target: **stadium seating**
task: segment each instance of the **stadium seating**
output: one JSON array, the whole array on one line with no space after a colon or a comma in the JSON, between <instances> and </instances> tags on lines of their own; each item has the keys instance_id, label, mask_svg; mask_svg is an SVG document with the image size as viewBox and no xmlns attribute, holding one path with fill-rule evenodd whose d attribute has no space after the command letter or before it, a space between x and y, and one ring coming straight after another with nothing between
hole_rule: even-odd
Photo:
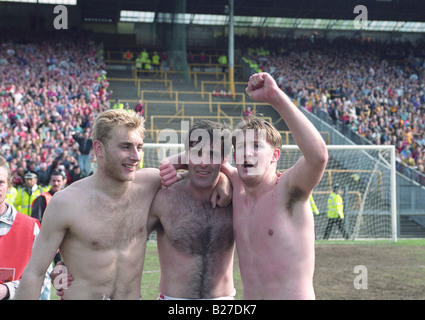
<instances>
[{"instance_id":1,"label":"stadium seating","mask_svg":"<svg viewBox=\"0 0 425 320\"><path fill-rule=\"evenodd\" d=\"M330 122L351 137L355 134L367 141L357 139L356 143L393 144L397 146L397 165L400 172L423 185L425 184L425 114L424 110L425 94L423 81L425 61L425 44L423 40L414 44L399 41L391 43L361 39L337 38L333 40L318 38L314 39L308 38L291 39L287 38L274 42L269 39L259 43L253 39L244 38L239 40L245 45L244 58L260 69L272 74L286 93L301 107L322 117L322 119Z\"/></svg>"},{"instance_id":2,"label":"stadium seating","mask_svg":"<svg viewBox=\"0 0 425 320\"><path fill-rule=\"evenodd\" d=\"M186 116L212 116L217 120L239 118L247 106L274 119L276 115L262 104L256 104L245 100L244 81L237 82L236 92L229 95L226 74L222 74L212 55L207 58L208 62L202 65L196 62L190 65L190 84L177 73L167 69L158 72L138 73L133 71L106 69L100 49L84 38L72 45L72 41L50 38L37 42L43 45L28 42L22 46L9 42L1 53L0 65L4 79L0 88L1 120L4 125L0 133L2 152L9 159L13 170L27 161L39 162L35 150L45 155L41 160L51 164L63 141L58 140L47 143L43 141L47 132L60 131L70 145L70 155L75 157L75 145L70 135L70 131L90 128L95 113L110 107L111 86L114 90L113 100L118 98L131 109L140 98L144 102L147 127L154 142L154 131L172 127L170 119ZM285 92L291 97L298 106L316 114L337 126L341 131L359 136L375 144L396 144L399 171L425 185L424 161L425 157L425 121L423 105L425 101L423 84L424 42L390 44L357 39L293 39L285 38L278 42L266 38L260 42L256 39L237 37L236 43L242 54L237 75L243 80L244 75L261 70L271 73ZM157 120L156 124L150 123L150 116L169 116L162 124ZM30 63L40 65L38 73L32 68L28 68ZM42 67L36 57L42 57L48 64ZM39 126L46 118L53 119L52 123ZM283 131L287 129L283 123L277 123L279 130ZM109 63L123 63L123 61L109 59ZM19 151L21 145L28 147ZM54 80L47 83L46 78Z\"/></svg>"}]
</instances>

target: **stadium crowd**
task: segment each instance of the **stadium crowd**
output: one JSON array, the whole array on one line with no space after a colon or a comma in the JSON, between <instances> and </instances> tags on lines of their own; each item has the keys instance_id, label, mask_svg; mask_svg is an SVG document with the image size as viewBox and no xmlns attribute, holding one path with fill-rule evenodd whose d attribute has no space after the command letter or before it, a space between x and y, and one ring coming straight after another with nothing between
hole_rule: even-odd
<instances>
[{"instance_id":1,"label":"stadium crowd","mask_svg":"<svg viewBox=\"0 0 425 320\"><path fill-rule=\"evenodd\" d=\"M25 173L29 170L38 174L38 184L49 185L49 173L59 169L66 176L68 184L83 177L78 161L80 151L77 140L86 132L90 133L95 115L108 108L110 94L102 51L84 34L62 34L36 37L33 33L30 37L15 37L11 35L3 35L0 50L0 130L1 154L6 158L13 173L13 187L23 187Z\"/></svg>"},{"instance_id":2,"label":"stadium crowd","mask_svg":"<svg viewBox=\"0 0 425 320\"><path fill-rule=\"evenodd\" d=\"M334 123L340 121L343 125L375 144L396 144L398 160L406 174L418 171L421 184L425 184L425 118L424 114L425 92L424 84L425 50L425 41L411 42L388 42L340 38L329 40L313 36L296 39L285 38L278 40L269 37L261 40L242 37L236 39L237 48L245 48L243 52L245 59L255 71L262 70L271 73L284 91L301 106L312 112L325 112ZM38 173L40 184L48 184L49 173L58 168L66 174L68 185L89 172L80 173L78 136L86 132L90 133L93 121L97 113L111 107L109 100L111 95L102 50L89 40L87 34L61 34L60 38L54 35L37 38L33 35L17 42L12 34L2 37L0 52L0 131L1 153L7 160L13 173L15 187L23 186L25 173L30 170Z\"/></svg>"},{"instance_id":3,"label":"stadium crowd","mask_svg":"<svg viewBox=\"0 0 425 320\"><path fill-rule=\"evenodd\" d=\"M381 145L391 144L396 146L398 169L425 186L425 107L425 40L421 39L413 43L405 41L388 42L365 39L358 37L350 39L342 38L330 40L313 36L297 39L283 39L279 41L267 39L260 44L253 39L247 38L240 39L245 49L244 56L252 68L259 69L272 74L284 91L302 107L316 114L324 112L334 125L338 122L374 144Z\"/></svg>"}]
</instances>

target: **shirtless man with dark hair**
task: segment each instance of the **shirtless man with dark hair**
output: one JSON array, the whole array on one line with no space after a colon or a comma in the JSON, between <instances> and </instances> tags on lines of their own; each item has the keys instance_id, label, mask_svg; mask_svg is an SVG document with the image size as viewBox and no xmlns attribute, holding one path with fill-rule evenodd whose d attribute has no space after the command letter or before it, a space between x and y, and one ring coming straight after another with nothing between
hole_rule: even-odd
<instances>
[{"instance_id":1,"label":"shirtless man with dark hair","mask_svg":"<svg viewBox=\"0 0 425 320\"><path fill-rule=\"evenodd\" d=\"M221 133L227 129L218 123L209 121L201 121L190 128L188 136L192 141L187 142L188 150L188 178L174 184L169 188L159 190L151 206L148 223L148 229L154 227L157 231L157 244L161 269L160 290L159 300L180 299L233 299L236 292L233 285L233 267L234 245L232 214L232 206L212 208L209 200L218 180L222 164L226 162L230 147L230 129L226 137L220 138ZM199 129L204 131L201 139L192 136Z\"/></svg>"}]
</instances>

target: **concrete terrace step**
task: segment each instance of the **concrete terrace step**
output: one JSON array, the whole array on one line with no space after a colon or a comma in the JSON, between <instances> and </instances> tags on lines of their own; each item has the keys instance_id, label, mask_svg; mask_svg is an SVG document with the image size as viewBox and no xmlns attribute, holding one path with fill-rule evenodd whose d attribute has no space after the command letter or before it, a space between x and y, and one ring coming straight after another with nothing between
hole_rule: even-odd
<instances>
[{"instance_id":1,"label":"concrete terrace step","mask_svg":"<svg viewBox=\"0 0 425 320\"><path fill-rule=\"evenodd\" d=\"M176 109L176 97L174 93L170 98L169 92L158 75L155 78L153 73L146 75L139 75L139 79L146 80L156 80L151 82L147 81L141 81L141 89L145 90L143 100L146 101L147 108L146 127L150 127L151 116L156 115L165 115L170 117L179 113L179 115L200 117L205 116L217 116L218 112L217 103L220 103L220 108L226 115L240 118L242 113L242 107L236 103L241 100L241 97L237 97L236 102L231 97L211 96L213 104L210 110L209 102L209 96L205 95L203 100L200 93L200 85L196 87L185 79L181 73L169 73L166 78L172 81L173 91L178 93L178 103ZM123 101L130 100L129 106L134 106L138 100L137 89L133 81L120 81L110 80L110 87L113 91L111 98L112 105L117 98ZM121 68L108 68L108 77L114 79L132 79L132 71ZM266 106L259 106L257 111L265 116L269 116L273 119L279 119L278 114L273 108ZM155 119L155 126L161 129L171 127L167 124L168 119L163 121ZM281 120L276 127L280 130L287 130L286 125ZM205 75L201 78L213 81L216 80L214 75L205 76ZM244 92L245 86L241 85L237 87L237 92ZM249 97L245 96L246 101L249 102Z\"/></svg>"},{"instance_id":2,"label":"concrete terrace step","mask_svg":"<svg viewBox=\"0 0 425 320\"><path fill-rule=\"evenodd\" d=\"M400 231L400 237L405 238L421 238L425 237L425 228L423 224L417 219L419 217L413 216L407 216L401 215L400 218L400 227L399 225Z\"/></svg>"}]
</instances>

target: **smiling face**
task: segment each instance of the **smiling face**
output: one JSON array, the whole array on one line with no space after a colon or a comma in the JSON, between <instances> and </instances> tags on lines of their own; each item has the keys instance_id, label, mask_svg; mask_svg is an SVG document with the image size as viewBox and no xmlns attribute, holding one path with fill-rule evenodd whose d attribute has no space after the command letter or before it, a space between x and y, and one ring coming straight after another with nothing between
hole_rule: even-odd
<instances>
[{"instance_id":1,"label":"smiling face","mask_svg":"<svg viewBox=\"0 0 425 320\"><path fill-rule=\"evenodd\" d=\"M132 111L128 111L119 109L110 109L99 114L96 118L93 133L93 149L96 155L98 162L98 168L102 170L105 175L119 181L130 181L134 179L135 173L141 160L144 134L144 119L138 114Z\"/></svg>"},{"instance_id":2,"label":"smiling face","mask_svg":"<svg viewBox=\"0 0 425 320\"><path fill-rule=\"evenodd\" d=\"M103 147L102 151L98 156L99 159L104 172L107 176L120 181L129 181L133 180L140 163L142 155L143 138L137 130L132 130L122 126L121 128L115 129L116 131L108 142L104 145L99 142L97 141L96 145L99 143Z\"/></svg>"},{"instance_id":3,"label":"smiling face","mask_svg":"<svg viewBox=\"0 0 425 320\"><path fill-rule=\"evenodd\" d=\"M221 165L226 161L231 148L231 140L230 138L231 132L228 126L223 124L206 120L203 120L192 125L185 140L185 144L190 182L198 188L209 188L215 186L220 172Z\"/></svg>"},{"instance_id":4,"label":"smiling face","mask_svg":"<svg viewBox=\"0 0 425 320\"><path fill-rule=\"evenodd\" d=\"M188 174L190 180L196 187L201 188L210 188L216 184L222 163L225 161L221 152L221 142L219 141L215 144L200 146L202 145L196 145L190 148L189 147L188 166ZM221 161L217 161L217 159L221 159Z\"/></svg>"}]
</instances>

